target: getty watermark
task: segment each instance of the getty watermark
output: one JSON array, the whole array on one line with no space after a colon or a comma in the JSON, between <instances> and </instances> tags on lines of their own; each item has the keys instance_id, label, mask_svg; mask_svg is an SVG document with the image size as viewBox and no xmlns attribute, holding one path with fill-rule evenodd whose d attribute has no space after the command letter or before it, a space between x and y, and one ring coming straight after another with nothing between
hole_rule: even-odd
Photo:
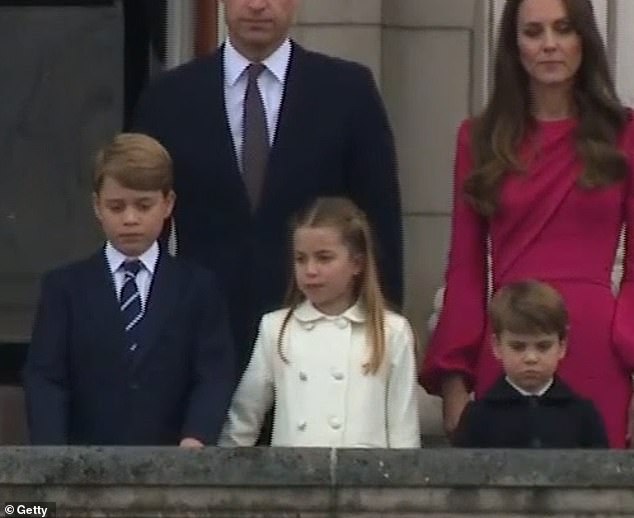
<instances>
[{"instance_id":1,"label":"getty watermark","mask_svg":"<svg viewBox=\"0 0 634 518\"><path fill-rule=\"evenodd\" d=\"M35 517L48 518L55 517L56 515L55 503L49 502L7 502L4 506L4 516L8 518L19 517Z\"/></svg>"}]
</instances>

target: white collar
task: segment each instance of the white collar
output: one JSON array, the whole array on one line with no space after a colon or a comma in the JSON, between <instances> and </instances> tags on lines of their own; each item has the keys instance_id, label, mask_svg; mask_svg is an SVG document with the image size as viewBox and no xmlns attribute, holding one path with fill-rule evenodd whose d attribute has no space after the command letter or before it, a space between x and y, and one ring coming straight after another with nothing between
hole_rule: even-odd
<instances>
[{"instance_id":1,"label":"white collar","mask_svg":"<svg viewBox=\"0 0 634 518\"><path fill-rule=\"evenodd\" d=\"M223 55L225 82L227 86L234 86L251 62L246 57L239 53L231 43L230 37L225 42ZM287 71L291 55L291 46L290 39L286 38L282 44L270 55L262 62L266 67L276 78L282 85L285 83Z\"/></svg>"},{"instance_id":2,"label":"white collar","mask_svg":"<svg viewBox=\"0 0 634 518\"><path fill-rule=\"evenodd\" d=\"M534 392L529 392L521 388L511 381L507 375L505 379L509 385L510 385L519 393L524 396L540 396L544 395L553 384L554 378L551 378L541 389Z\"/></svg>"},{"instance_id":3,"label":"white collar","mask_svg":"<svg viewBox=\"0 0 634 518\"><path fill-rule=\"evenodd\" d=\"M137 257L127 257L118 250L108 241L105 247L105 254L111 273L115 273L125 261L137 259L141 262L145 269L153 275L157 264L159 253L159 247L157 242L155 241L144 253Z\"/></svg>"},{"instance_id":4,"label":"white collar","mask_svg":"<svg viewBox=\"0 0 634 518\"><path fill-rule=\"evenodd\" d=\"M293 312L293 316L301 322L309 322L323 319L328 320L335 320L340 318L344 318L352 322L359 323L365 322L366 318L364 309L360 301L358 301L347 309L342 313L338 315L327 315L318 310L314 305L307 300L304 300Z\"/></svg>"}]
</instances>

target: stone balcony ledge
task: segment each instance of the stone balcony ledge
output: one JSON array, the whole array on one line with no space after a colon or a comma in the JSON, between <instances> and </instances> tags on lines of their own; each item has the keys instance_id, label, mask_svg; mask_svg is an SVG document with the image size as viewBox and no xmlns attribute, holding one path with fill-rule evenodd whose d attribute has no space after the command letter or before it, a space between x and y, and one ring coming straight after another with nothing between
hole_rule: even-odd
<instances>
[{"instance_id":1,"label":"stone balcony ledge","mask_svg":"<svg viewBox=\"0 0 634 518\"><path fill-rule=\"evenodd\" d=\"M634 454L622 451L597 451L457 450L445 449L413 450L360 450L257 448L229 449L211 448L195 451L167 448L0 447L0 501L49 501L57 503L57 516L74 517L108 516L173 517L269 517L322 518L335 516L376 518L381 517L518 517L531 516L583 517L634 516Z\"/></svg>"}]
</instances>

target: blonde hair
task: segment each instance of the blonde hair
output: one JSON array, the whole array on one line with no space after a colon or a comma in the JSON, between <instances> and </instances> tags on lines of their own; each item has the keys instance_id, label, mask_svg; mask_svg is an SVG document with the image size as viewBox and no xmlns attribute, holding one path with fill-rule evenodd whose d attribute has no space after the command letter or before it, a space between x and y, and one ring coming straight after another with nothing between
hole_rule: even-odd
<instances>
[{"instance_id":1,"label":"blonde hair","mask_svg":"<svg viewBox=\"0 0 634 518\"><path fill-rule=\"evenodd\" d=\"M98 194L102 188L105 177L111 177L124 187L135 190L150 191L159 190L166 194L173 189L173 166L171 157L167 151L158 141L151 137L140 133L120 133L114 137L112 141L102 148L97 155L95 165L93 180L93 191Z\"/></svg>"},{"instance_id":2,"label":"blonde hair","mask_svg":"<svg viewBox=\"0 0 634 518\"><path fill-rule=\"evenodd\" d=\"M335 229L340 232L342 241L352 255L360 256L363 260L363 272L356 280L355 295L360 301L366 313L368 338L371 348L370 360L362 366L365 374L376 374L382 364L385 353L385 324L384 320L387 304L381 290L376 262L373 237L366 215L349 199L342 197L320 197L294 217L291 223L291 242L296 231L300 228L315 228L326 227ZM285 303L288 308L278 336L278 352L285 363L289 363L282 350L283 335L294 311L305 298L298 285L293 273L288 287Z\"/></svg>"}]
</instances>

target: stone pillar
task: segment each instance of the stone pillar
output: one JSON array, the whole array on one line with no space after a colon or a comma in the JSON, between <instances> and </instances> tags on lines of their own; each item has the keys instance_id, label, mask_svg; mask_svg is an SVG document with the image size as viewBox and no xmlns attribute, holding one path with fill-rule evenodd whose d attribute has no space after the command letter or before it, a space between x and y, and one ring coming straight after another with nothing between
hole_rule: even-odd
<instances>
[{"instance_id":1,"label":"stone pillar","mask_svg":"<svg viewBox=\"0 0 634 518\"><path fill-rule=\"evenodd\" d=\"M381 39L382 35L381 20L382 0L301 0L296 24L292 31L292 37L308 48L328 54L363 63L371 69L379 86L381 81Z\"/></svg>"},{"instance_id":2,"label":"stone pillar","mask_svg":"<svg viewBox=\"0 0 634 518\"><path fill-rule=\"evenodd\" d=\"M0 172L0 322L0 342L28 342L40 276L43 271L90 252L102 239L93 215L91 197L92 167L97 149L121 127L123 107L123 26L121 5L117 1L113 5L89 6L0 6L0 61L2 65L0 131L0 154L2 161Z\"/></svg>"},{"instance_id":3,"label":"stone pillar","mask_svg":"<svg viewBox=\"0 0 634 518\"><path fill-rule=\"evenodd\" d=\"M7 365L8 343L26 347L29 341L41 273L49 269L92 252L103 239L93 216L91 199L93 162L96 151L121 128L123 113L123 18L120 2L105 3L87 2L76 1L74 5L19 5L24 2L3 3L0 9L0 61L2 65L0 123L0 269L0 361ZM14 385L0 385L0 444L14 444L26 441L22 388Z\"/></svg>"}]
</instances>

